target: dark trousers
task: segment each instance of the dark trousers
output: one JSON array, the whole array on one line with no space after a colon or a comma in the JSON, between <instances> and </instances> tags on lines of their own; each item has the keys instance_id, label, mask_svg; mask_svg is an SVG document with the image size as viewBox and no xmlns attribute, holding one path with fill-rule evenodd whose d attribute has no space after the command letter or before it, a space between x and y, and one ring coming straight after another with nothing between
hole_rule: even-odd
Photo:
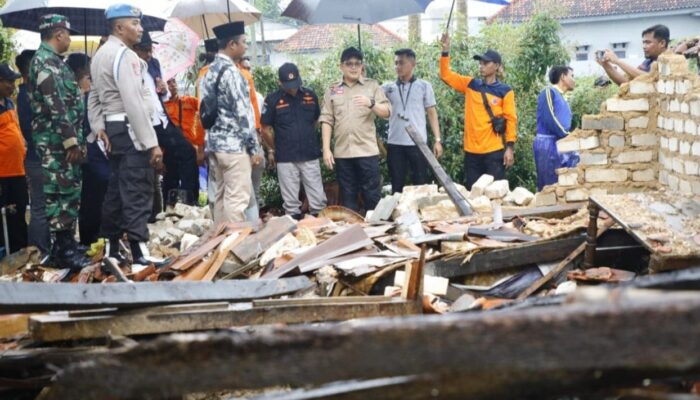
<instances>
[{"instance_id":1,"label":"dark trousers","mask_svg":"<svg viewBox=\"0 0 700 400\"><path fill-rule=\"evenodd\" d=\"M410 167L411 175L411 183L414 185L422 185L428 183L428 175L427 164L417 146L410 146L387 144L387 162L392 188L392 193L402 192L405 182L407 173Z\"/></svg>"},{"instance_id":2,"label":"dark trousers","mask_svg":"<svg viewBox=\"0 0 700 400\"><path fill-rule=\"evenodd\" d=\"M361 194L365 210L374 210L381 197L381 179L379 165L379 156L371 156L369 157L343 158L335 158L336 166L336 176L339 184L341 201L341 205L356 211L360 210L357 200L358 194Z\"/></svg>"},{"instance_id":3,"label":"dark trousers","mask_svg":"<svg viewBox=\"0 0 700 400\"><path fill-rule=\"evenodd\" d=\"M503 165L505 149L493 152L482 154L477 154L465 152L464 159L464 167L465 185L468 190L471 190L472 185L478 180L481 175L485 174L492 175L495 180L500 180L505 179L505 166Z\"/></svg>"},{"instance_id":4,"label":"dark trousers","mask_svg":"<svg viewBox=\"0 0 700 400\"><path fill-rule=\"evenodd\" d=\"M162 185L163 200L166 204L177 202L177 191L180 190L186 193L185 198L180 200L185 203L192 205L196 200L198 196L199 181L198 178L198 169L196 161L196 152L194 148L185 138L180 129L171 123L165 129L161 124L154 127L158 137L159 145L163 148L164 156L163 160L165 167Z\"/></svg>"},{"instance_id":5,"label":"dark trousers","mask_svg":"<svg viewBox=\"0 0 700 400\"><path fill-rule=\"evenodd\" d=\"M49 252L51 244L51 237L46 210L44 190L44 172L40 159L28 158L25 161L25 169L28 182L30 198L30 221L28 227L28 245L37 247L45 254Z\"/></svg>"},{"instance_id":6,"label":"dark trousers","mask_svg":"<svg viewBox=\"0 0 700 400\"><path fill-rule=\"evenodd\" d=\"M81 244L86 245L96 242L99 237L102 217L102 207L108 186L110 174L110 169L109 162L102 153L96 143L90 143L87 148L88 154L88 161L82 165L82 177L81 204L79 212L79 226L80 240Z\"/></svg>"},{"instance_id":7,"label":"dark trousers","mask_svg":"<svg viewBox=\"0 0 700 400\"><path fill-rule=\"evenodd\" d=\"M106 131L110 139L112 150L110 154L110 173L107 191L102 208L101 236L112 239L119 238L126 232L130 240L141 241L148 241L149 237L147 225L147 221L151 213L153 198L153 187L154 173L149 161L149 152L136 150L132 141L128 135L125 123L121 122L106 122Z\"/></svg>"},{"instance_id":8,"label":"dark trousers","mask_svg":"<svg viewBox=\"0 0 700 400\"><path fill-rule=\"evenodd\" d=\"M9 244L10 251L15 252L26 247L28 234L26 219L26 210L29 199L28 194L28 190L25 176L7 177L0 178L0 207L14 206L13 210L6 208L6 216ZM0 230L0 243L5 247L4 231Z\"/></svg>"}]
</instances>

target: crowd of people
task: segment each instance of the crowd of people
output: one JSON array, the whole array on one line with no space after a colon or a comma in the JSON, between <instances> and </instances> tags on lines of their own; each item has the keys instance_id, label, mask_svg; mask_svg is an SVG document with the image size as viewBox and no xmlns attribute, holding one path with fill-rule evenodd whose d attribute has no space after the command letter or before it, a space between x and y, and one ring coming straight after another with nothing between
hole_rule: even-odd
<instances>
[{"instance_id":1,"label":"crowd of people","mask_svg":"<svg viewBox=\"0 0 700 400\"><path fill-rule=\"evenodd\" d=\"M9 228L9 243L2 244L12 252L34 244L59 267L79 270L90 263L85 253L86 246L105 237L107 255L125 263L119 241L126 235L134 263L143 264L156 261L148 256L148 222L169 203L196 204L199 196L199 166L208 165L208 198L215 223L258 220L262 174L267 165L276 168L285 213L299 220L305 211L315 215L327 206L320 163L335 171L342 205L357 211L374 209L381 197L380 149L374 121L378 118L389 120L387 162L392 192L401 192L406 182L421 184L429 182L429 167L405 129L410 123L426 144L430 127L433 153L438 159L444 154L436 100L432 84L415 76L416 54L412 49L398 49L394 58L397 80L383 85L365 76L364 54L353 46L344 50L339 61L340 79L325 90L322 98L304 85L297 66L288 62L278 69L279 89L263 97L257 92L250 70L244 24L238 20L212 28L216 38L205 41L194 97L180 93L176 79L164 80L159 61L153 55L153 38L141 28L141 11L128 4L116 4L105 10L109 31L93 58L77 53L63 58L74 32L67 17L54 14L43 16L40 23L41 45L36 51L26 50L16 57L17 72L5 64L0 65L0 190ZM441 38L440 77L449 86L464 95L464 173L467 190L483 173L504 180L506 169L513 165L517 123L514 91L497 77L504 67L499 53L493 49L472 57L479 62L479 77L461 75L450 68L450 37L446 34ZM555 142L571 131L572 114L564 95L575 88L573 69L565 65L550 68L548 85L537 98L537 132L534 147L539 189L556 181L555 169L577 165L577 154L558 154ZM598 61L612 80L619 84L649 70L651 64L668 46L669 30L659 24L642 33L646 60L639 68L630 67L609 51L600 52ZM16 104L11 100L17 80L22 78ZM31 200L29 226L24 211ZM309 205L303 208L300 194L302 190ZM76 223L79 227L80 243L75 240Z\"/></svg>"}]
</instances>

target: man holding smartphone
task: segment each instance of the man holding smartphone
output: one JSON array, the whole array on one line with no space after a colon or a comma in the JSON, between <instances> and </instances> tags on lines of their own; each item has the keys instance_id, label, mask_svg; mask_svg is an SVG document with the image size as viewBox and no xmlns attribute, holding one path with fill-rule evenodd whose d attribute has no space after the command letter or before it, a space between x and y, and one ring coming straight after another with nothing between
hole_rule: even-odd
<instances>
[{"instance_id":1,"label":"man holding smartphone","mask_svg":"<svg viewBox=\"0 0 700 400\"><path fill-rule=\"evenodd\" d=\"M668 50L668 45L670 41L670 33L669 28L663 25L655 25L643 31L642 35L643 43L643 48L645 59L643 63L637 67L635 67L620 60L614 52L608 49L596 51L596 60L603 68L612 81L620 85L650 71L651 65L661 54Z\"/></svg>"}]
</instances>

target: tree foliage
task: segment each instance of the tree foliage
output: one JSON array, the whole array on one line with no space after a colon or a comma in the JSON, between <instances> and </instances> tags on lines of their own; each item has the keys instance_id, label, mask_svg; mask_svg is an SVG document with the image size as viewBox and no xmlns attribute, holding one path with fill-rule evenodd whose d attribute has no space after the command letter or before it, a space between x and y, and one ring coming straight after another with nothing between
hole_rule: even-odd
<instances>
[{"instance_id":1,"label":"tree foliage","mask_svg":"<svg viewBox=\"0 0 700 400\"><path fill-rule=\"evenodd\" d=\"M461 74L478 76L478 63L472 59L474 54L482 52L489 48L495 49L502 55L504 66L502 80L514 89L518 118L518 141L516 145L516 161L514 167L508 170L507 175L511 187L522 186L534 191L536 180L532 144L536 131L536 107L538 94L546 85L545 74L552 65L566 65L569 61L568 51L560 39L558 22L551 14L539 13L520 25L498 23L485 26L479 35L467 37L459 32L452 37L452 69ZM413 46L417 54L416 76L426 80L432 84L435 92L445 152L440 163L456 182L463 181L463 156L464 96L444 84L439 77L440 46L437 42L428 44L420 43ZM328 86L340 79L339 62L341 50L350 45L357 46L357 36L352 34L346 34L336 39L337 45L333 51L320 60L303 57L296 59L306 86L316 91L321 99ZM397 79L393 70L393 49L372 46L369 35L363 36L363 49L368 76L382 83ZM592 79L580 80L577 90L570 96L576 122L580 121L581 115L598 112L601 101L610 96L610 89L592 89ZM276 87L276 72L267 67L260 67L256 72L256 84L260 87ZM377 126L380 139L386 141L387 121L378 121ZM329 180L334 178L333 172L324 169L324 179ZM389 181L383 160L384 183ZM275 179L271 173L267 179ZM429 142L433 140L430 133Z\"/></svg>"}]
</instances>

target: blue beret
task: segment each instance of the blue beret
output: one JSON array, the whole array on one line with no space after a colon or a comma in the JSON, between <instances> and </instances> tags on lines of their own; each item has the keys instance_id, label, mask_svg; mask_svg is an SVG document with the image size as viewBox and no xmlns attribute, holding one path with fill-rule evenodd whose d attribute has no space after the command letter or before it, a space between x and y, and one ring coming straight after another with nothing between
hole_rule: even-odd
<instances>
[{"instance_id":1,"label":"blue beret","mask_svg":"<svg viewBox=\"0 0 700 400\"><path fill-rule=\"evenodd\" d=\"M115 4L106 9L105 14L106 19L110 20L120 18L142 18L142 13L140 9L127 4L120 3L122 4Z\"/></svg>"}]
</instances>

